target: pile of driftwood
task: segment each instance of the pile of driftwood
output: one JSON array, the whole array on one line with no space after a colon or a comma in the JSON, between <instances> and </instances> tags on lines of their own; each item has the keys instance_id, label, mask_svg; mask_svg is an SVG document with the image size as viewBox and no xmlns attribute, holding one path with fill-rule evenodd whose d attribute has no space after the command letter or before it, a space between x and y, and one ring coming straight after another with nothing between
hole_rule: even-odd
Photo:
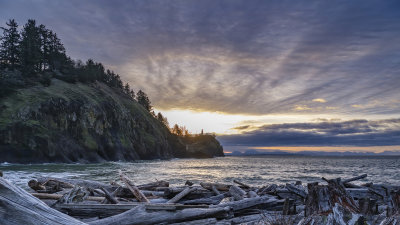
<instances>
[{"instance_id":1,"label":"pile of driftwood","mask_svg":"<svg viewBox=\"0 0 400 225\"><path fill-rule=\"evenodd\" d=\"M184 185L171 187L167 181L158 181L141 185L135 185L126 175L119 171L120 184L113 182L109 184L93 181L75 179L43 178L29 181L28 185L34 192L30 194L0 178L0 224L20 224L35 221L39 224L45 223L60 224L219 224L295 224L303 225L320 224L400 224L400 187L367 183L360 185L356 185L350 182L366 178L367 174L344 180L339 178L330 180L322 178L321 183L309 183L305 186L299 181L282 185L271 184L261 187L256 187L234 179L231 184L211 183L203 183L197 184L187 181ZM1 216L2 211L7 212L7 216Z\"/></svg>"}]
</instances>

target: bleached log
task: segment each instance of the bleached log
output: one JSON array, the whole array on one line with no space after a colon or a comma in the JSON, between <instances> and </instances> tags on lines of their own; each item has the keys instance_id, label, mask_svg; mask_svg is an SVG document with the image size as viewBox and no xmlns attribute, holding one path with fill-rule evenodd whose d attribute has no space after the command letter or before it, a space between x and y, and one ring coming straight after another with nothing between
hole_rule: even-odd
<instances>
[{"instance_id":1,"label":"bleached log","mask_svg":"<svg viewBox=\"0 0 400 225\"><path fill-rule=\"evenodd\" d=\"M213 205L209 208L224 207L228 206L230 207L235 211L236 211L253 207L261 205L263 205L263 208L266 209L269 207L275 206L278 204L283 204L283 200L279 200L275 198L272 198L268 196L264 196L260 197L244 199L239 201L228 202L217 205Z\"/></svg>"},{"instance_id":2,"label":"bleached log","mask_svg":"<svg viewBox=\"0 0 400 225\"><path fill-rule=\"evenodd\" d=\"M219 194L221 195L213 196L208 198L204 198L189 200L179 202L182 204L195 204L193 205L201 204L216 205L220 203L225 197L229 196L228 192L223 194Z\"/></svg>"},{"instance_id":3,"label":"bleached log","mask_svg":"<svg viewBox=\"0 0 400 225\"><path fill-rule=\"evenodd\" d=\"M239 184L239 186L246 188L250 188L250 186L241 182L238 180L234 179L233 182L237 184Z\"/></svg>"},{"instance_id":4,"label":"bleached log","mask_svg":"<svg viewBox=\"0 0 400 225\"><path fill-rule=\"evenodd\" d=\"M218 183L213 183L201 182L200 185L204 188L210 190L212 190L212 186L215 186L216 189L220 191L229 191L229 189L231 185Z\"/></svg>"},{"instance_id":5,"label":"bleached log","mask_svg":"<svg viewBox=\"0 0 400 225\"><path fill-rule=\"evenodd\" d=\"M276 190L278 186L276 184L272 184L268 186L260 189L258 192L259 195L268 194L268 193L275 192L275 190Z\"/></svg>"},{"instance_id":6,"label":"bleached log","mask_svg":"<svg viewBox=\"0 0 400 225\"><path fill-rule=\"evenodd\" d=\"M149 190L153 191L158 187L169 187L169 182L161 180L159 181L153 182L145 184L140 185L136 186L141 190Z\"/></svg>"},{"instance_id":7,"label":"bleached log","mask_svg":"<svg viewBox=\"0 0 400 225\"><path fill-rule=\"evenodd\" d=\"M188 221L177 223L169 224L172 225L198 225L202 224L209 225L213 225L217 223L217 219L213 218L205 218L207 219L202 219L198 220Z\"/></svg>"},{"instance_id":8,"label":"bleached log","mask_svg":"<svg viewBox=\"0 0 400 225\"><path fill-rule=\"evenodd\" d=\"M51 208L41 201L31 195L24 190L10 183L3 178L0 178L0 224L8 225L9 224L59 224L85 224L75 219L56 210Z\"/></svg>"},{"instance_id":9,"label":"bleached log","mask_svg":"<svg viewBox=\"0 0 400 225\"><path fill-rule=\"evenodd\" d=\"M175 203L182 199L184 197L192 191L196 189L194 188L188 187L186 188L181 192L168 201L167 203Z\"/></svg>"},{"instance_id":10,"label":"bleached log","mask_svg":"<svg viewBox=\"0 0 400 225\"><path fill-rule=\"evenodd\" d=\"M216 195L220 195L221 194L218 190L213 184L211 187L211 189Z\"/></svg>"},{"instance_id":11,"label":"bleached log","mask_svg":"<svg viewBox=\"0 0 400 225\"><path fill-rule=\"evenodd\" d=\"M101 189L104 193L105 194L105 198L111 203L113 204L117 204L120 202L114 197L116 196L114 196L108 192L105 188L101 187Z\"/></svg>"},{"instance_id":12,"label":"bleached log","mask_svg":"<svg viewBox=\"0 0 400 225\"><path fill-rule=\"evenodd\" d=\"M365 174L351 178L343 180L342 183L344 184L354 181L366 178L367 176L367 174Z\"/></svg>"},{"instance_id":13,"label":"bleached log","mask_svg":"<svg viewBox=\"0 0 400 225\"><path fill-rule=\"evenodd\" d=\"M46 199L59 200L64 195L59 194L55 194L41 193L29 193L33 196L39 199ZM105 199L104 197L88 196L86 199L86 200L91 201L98 201L100 202L104 200Z\"/></svg>"},{"instance_id":14,"label":"bleached log","mask_svg":"<svg viewBox=\"0 0 400 225\"><path fill-rule=\"evenodd\" d=\"M229 190L229 192L236 201L243 200L243 199L246 194L246 192L239 187L235 185L232 185Z\"/></svg>"},{"instance_id":15,"label":"bleached log","mask_svg":"<svg viewBox=\"0 0 400 225\"><path fill-rule=\"evenodd\" d=\"M259 197L258 196L260 195L256 195L258 194L254 191L249 191L247 194L249 198Z\"/></svg>"},{"instance_id":16,"label":"bleached log","mask_svg":"<svg viewBox=\"0 0 400 225\"><path fill-rule=\"evenodd\" d=\"M225 218L229 216L231 211L229 207L220 208L200 209L185 209L177 212L163 211L153 212L149 213L144 211L144 207L139 206L120 214L100 220L91 222L88 224L97 225L122 225L127 224L134 225L139 224L144 225L162 223L174 223L194 220L208 218Z\"/></svg>"},{"instance_id":17,"label":"bleached log","mask_svg":"<svg viewBox=\"0 0 400 225\"><path fill-rule=\"evenodd\" d=\"M134 195L137 199L137 200L141 202L145 202L149 203L149 201L143 193L121 172L123 171L119 171L120 178Z\"/></svg>"},{"instance_id":18,"label":"bleached log","mask_svg":"<svg viewBox=\"0 0 400 225\"><path fill-rule=\"evenodd\" d=\"M305 191L291 184L287 183L286 186L287 189L292 192L298 195L303 198L306 198L307 194Z\"/></svg>"}]
</instances>

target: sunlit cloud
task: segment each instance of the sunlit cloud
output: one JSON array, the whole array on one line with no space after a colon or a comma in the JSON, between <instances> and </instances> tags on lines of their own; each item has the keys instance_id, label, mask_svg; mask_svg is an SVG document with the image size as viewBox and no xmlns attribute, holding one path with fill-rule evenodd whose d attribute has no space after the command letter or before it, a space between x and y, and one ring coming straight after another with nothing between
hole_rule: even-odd
<instances>
[{"instance_id":1,"label":"sunlit cloud","mask_svg":"<svg viewBox=\"0 0 400 225\"><path fill-rule=\"evenodd\" d=\"M326 100L322 98L316 98L312 100L313 102L326 103Z\"/></svg>"}]
</instances>

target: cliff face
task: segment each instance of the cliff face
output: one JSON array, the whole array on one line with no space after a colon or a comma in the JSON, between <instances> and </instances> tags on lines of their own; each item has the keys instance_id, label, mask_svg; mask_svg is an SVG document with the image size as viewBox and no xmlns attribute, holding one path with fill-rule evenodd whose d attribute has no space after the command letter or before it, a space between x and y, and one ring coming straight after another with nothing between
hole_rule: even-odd
<instances>
[{"instance_id":1,"label":"cliff face","mask_svg":"<svg viewBox=\"0 0 400 225\"><path fill-rule=\"evenodd\" d=\"M70 84L53 78L50 87L44 87L40 85L28 88L20 89L15 93L7 97L0 99L0 162L32 163L47 162L83 162L116 161L120 160L127 161L142 159L162 159L176 157L204 157L223 156L222 148L216 139L209 135L189 138L179 137L171 134L166 127L158 121L140 105L119 92L101 83L94 83L90 85L78 83Z\"/></svg>"}]
</instances>

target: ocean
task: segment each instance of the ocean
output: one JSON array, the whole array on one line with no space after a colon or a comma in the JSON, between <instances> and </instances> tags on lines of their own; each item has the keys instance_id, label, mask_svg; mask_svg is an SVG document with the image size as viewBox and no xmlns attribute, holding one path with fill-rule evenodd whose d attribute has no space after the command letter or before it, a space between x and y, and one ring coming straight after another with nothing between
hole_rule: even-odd
<instances>
[{"instance_id":1,"label":"ocean","mask_svg":"<svg viewBox=\"0 0 400 225\"><path fill-rule=\"evenodd\" d=\"M283 184L298 181L305 183L312 182L323 182L320 177L331 178L348 178L366 173L368 177L355 183L373 182L379 184L385 184L400 185L400 156L394 156L337 157L303 156L273 156L239 157L230 156L207 159L181 159L126 162L114 162L91 164L12 164L4 163L0 164L0 171L3 171L5 179L28 190L27 181L43 176L50 176L62 178L74 178L87 179L108 182L118 180L118 170L123 170L137 185L158 180L164 180L169 181L171 185L182 185L188 180L197 183L204 181L230 183L235 179L251 185L259 186L271 184Z\"/></svg>"}]
</instances>

